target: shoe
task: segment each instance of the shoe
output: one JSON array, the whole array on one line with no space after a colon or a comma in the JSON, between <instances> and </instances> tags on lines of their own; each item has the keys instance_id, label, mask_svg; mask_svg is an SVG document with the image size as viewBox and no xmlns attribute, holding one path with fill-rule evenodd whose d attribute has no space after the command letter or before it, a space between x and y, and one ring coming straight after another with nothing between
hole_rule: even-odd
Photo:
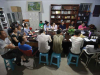
<instances>
[{"instance_id":1,"label":"shoe","mask_svg":"<svg viewBox=\"0 0 100 75\"><path fill-rule=\"evenodd\" d=\"M22 61L27 63L30 61L26 59L25 62L24 60Z\"/></svg>"},{"instance_id":2,"label":"shoe","mask_svg":"<svg viewBox=\"0 0 100 75\"><path fill-rule=\"evenodd\" d=\"M21 66L21 63L20 62L16 62L15 60L15 62L17 66Z\"/></svg>"}]
</instances>

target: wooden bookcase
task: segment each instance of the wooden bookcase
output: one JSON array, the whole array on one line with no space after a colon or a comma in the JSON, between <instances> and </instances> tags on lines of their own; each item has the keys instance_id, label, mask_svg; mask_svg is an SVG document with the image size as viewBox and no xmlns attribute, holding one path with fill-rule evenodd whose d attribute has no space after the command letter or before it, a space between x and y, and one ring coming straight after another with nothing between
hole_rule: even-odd
<instances>
[{"instance_id":1,"label":"wooden bookcase","mask_svg":"<svg viewBox=\"0 0 100 75\"><path fill-rule=\"evenodd\" d=\"M50 16L50 23L54 22L58 25L60 25L62 20L63 21L64 21L66 25L67 29L68 27L72 20L73 21L76 23L74 24L76 27L78 16L79 5L69 4L61 4L59 5L55 4L51 4L51 8L49 9L51 9Z\"/></svg>"}]
</instances>

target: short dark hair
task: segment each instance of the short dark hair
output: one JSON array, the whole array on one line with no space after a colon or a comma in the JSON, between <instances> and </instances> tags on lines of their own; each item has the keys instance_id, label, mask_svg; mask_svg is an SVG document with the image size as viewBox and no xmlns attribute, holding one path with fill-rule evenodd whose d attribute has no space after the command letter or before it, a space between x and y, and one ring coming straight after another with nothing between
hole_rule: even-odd
<instances>
[{"instance_id":1,"label":"short dark hair","mask_svg":"<svg viewBox=\"0 0 100 75\"><path fill-rule=\"evenodd\" d=\"M41 20L40 22L42 22Z\"/></svg>"},{"instance_id":2,"label":"short dark hair","mask_svg":"<svg viewBox=\"0 0 100 75\"><path fill-rule=\"evenodd\" d=\"M18 39L21 44L23 40L23 36L19 36Z\"/></svg>"},{"instance_id":3,"label":"short dark hair","mask_svg":"<svg viewBox=\"0 0 100 75\"><path fill-rule=\"evenodd\" d=\"M46 22L46 26L48 23L50 22Z\"/></svg>"},{"instance_id":4,"label":"short dark hair","mask_svg":"<svg viewBox=\"0 0 100 75\"><path fill-rule=\"evenodd\" d=\"M24 27L26 27L27 22L26 24L25 22Z\"/></svg>"},{"instance_id":5,"label":"short dark hair","mask_svg":"<svg viewBox=\"0 0 100 75\"><path fill-rule=\"evenodd\" d=\"M82 25L84 23L85 25L85 22L82 22Z\"/></svg>"},{"instance_id":6,"label":"short dark hair","mask_svg":"<svg viewBox=\"0 0 100 75\"><path fill-rule=\"evenodd\" d=\"M61 32L60 28L58 31L57 29L57 34L60 34Z\"/></svg>"},{"instance_id":7,"label":"short dark hair","mask_svg":"<svg viewBox=\"0 0 100 75\"><path fill-rule=\"evenodd\" d=\"M77 35L81 34L81 31L79 30L75 30L74 34Z\"/></svg>"},{"instance_id":8,"label":"short dark hair","mask_svg":"<svg viewBox=\"0 0 100 75\"><path fill-rule=\"evenodd\" d=\"M1 31L5 31L4 30L0 30L0 36L1 34L2 36Z\"/></svg>"},{"instance_id":9,"label":"short dark hair","mask_svg":"<svg viewBox=\"0 0 100 75\"><path fill-rule=\"evenodd\" d=\"M14 29L18 27L12 27L12 31L16 30Z\"/></svg>"},{"instance_id":10,"label":"short dark hair","mask_svg":"<svg viewBox=\"0 0 100 75\"><path fill-rule=\"evenodd\" d=\"M22 20L22 22L24 21L26 20Z\"/></svg>"},{"instance_id":11,"label":"short dark hair","mask_svg":"<svg viewBox=\"0 0 100 75\"><path fill-rule=\"evenodd\" d=\"M40 34L44 32L44 30L42 28L39 32Z\"/></svg>"},{"instance_id":12,"label":"short dark hair","mask_svg":"<svg viewBox=\"0 0 100 75\"><path fill-rule=\"evenodd\" d=\"M23 26L19 24L17 27L17 29L20 25L21 27Z\"/></svg>"},{"instance_id":13,"label":"short dark hair","mask_svg":"<svg viewBox=\"0 0 100 75\"><path fill-rule=\"evenodd\" d=\"M62 22L64 22L63 20Z\"/></svg>"}]
</instances>

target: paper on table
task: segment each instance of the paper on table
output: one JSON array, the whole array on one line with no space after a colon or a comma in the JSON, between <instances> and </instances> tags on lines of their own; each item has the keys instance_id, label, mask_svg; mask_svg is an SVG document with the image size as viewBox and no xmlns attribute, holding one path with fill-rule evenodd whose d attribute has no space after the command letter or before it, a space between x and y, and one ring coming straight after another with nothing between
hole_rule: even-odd
<instances>
[{"instance_id":1,"label":"paper on table","mask_svg":"<svg viewBox=\"0 0 100 75\"><path fill-rule=\"evenodd\" d=\"M53 30L56 31L58 30Z\"/></svg>"},{"instance_id":2,"label":"paper on table","mask_svg":"<svg viewBox=\"0 0 100 75\"><path fill-rule=\"evenodd\" d=\"M96 42L96 39L90 39L91 41Z\"/></svg>"},{"instance_id":3,"label":"paper on table","mask_svg":"<svg viewBox=\"0 0 100 75\"><path fill-rule=\"evenodd\" d=\"M87 38L84 38L85 41L91 41Z\"/></svg>"},{"instance_id":4,"label":"paper on table","mask_svg":"<svg viewBox=\"0 0 100 75\"><path fill-rule=\"evenodd\" d=\"M39 32L39 30L38 30L34 32Z\"/></svg>"},{"instance_id":5,"label":"paper on table","mask_svg":"<svg viewBox=\"0 0 100 75\"><path fill-rule=\"evenodd\" d=\"M73 41L71 39L68 40Z\"/></svg>"}]
</instances>

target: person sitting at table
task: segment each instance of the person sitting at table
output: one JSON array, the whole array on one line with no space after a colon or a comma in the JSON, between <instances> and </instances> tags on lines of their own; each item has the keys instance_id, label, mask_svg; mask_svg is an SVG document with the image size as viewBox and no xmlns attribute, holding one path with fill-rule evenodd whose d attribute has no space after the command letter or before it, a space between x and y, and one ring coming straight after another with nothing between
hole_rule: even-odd
<instances>
[{"instance_id":1,"label":"person sitting at table","mask_svg":"<svg viewBox=\"0 0 100 75\"><path fill-rule=\"evenodd\" d=\"M22 20L22 25L24 28L25 21L26 20Z\"/></svg>"},{"instance_id":2,"label":"person sitting at table","mask_svg":"<svg viewBox=\"0 0 100 75\"><path fill-rule=\"evenodd\" d=\"M84 30L85 27L86 29L85 23L83 21L82 25L81 25L77 28L80 30Z\"/></svg>"},{"instance_id":3,"label":"person sitting at table","mask_svg":"<svg viewBox=\"0 0 100 75\"><path fill-rule=\"evenodd\" d=\"M41 22L43 21L40 21L39 26L42 30L43 28L44 23Z\"/></svg>"},{"instance_id":4,"label":"person sitting at table","mask_svg":"<svg viewBox=\"0 0 100 75\"><path fill-rule=\"evenodd\" d=\"M26 35L23 29L22 30L22 25L18 25L17 30L18 28L18 33L17 31L18 35L19 36L25 35L24 36Z\"/></svg>"},{"instance_id":5,"label":"person sitting at table","mask_svg":"<svg viewBox=\"0 0 100 75\"><path fill-rule=\"evenodd\" d=\"M62 35L60 28L58 31L57 29L57 33L58 34L54 35L53 40L53 52L57 53L61 53L63 49L62 46L62 42L64 38Z\"/></svg>"},{"instance_id":6,"label":"person sitting at table","mask_svg":"<svg viewBox=\"0 0 100 75\"><path fill-rule=\"evenodd\" d=\"M38 46L38 48L39 52L43 53L47 53L50 49L50 45L49 47L48 42L51 42L52 40L50 35L45 35L45 31L42 29L38 32L41 34L37 36Z\"/></svg>"},{"instance_id":7,"label":"person sitting at table","mask_svg":"<svg viewBox=\"0 0 100 75\"><path fill-rule=\"evenodd\" d=\"M74 36L71 37L72 46L70 52L74 54L80 54L81 50L80 51L81 47L83 47L83 43L84 43L83 39L80 37L81 33L81 31L79 30L75 30Z\"/></svg>"},{"instance_id":8,"label":"person sitting at table","mask_svg":"<svg viewBox=\"0 0 100 75\"><path fill-rule=\"evenodd\" d=\"M18 39L19 41L18 46L20 50L26 51L31 50L32 54L34 54L34 52L35 52L39 49L37 47L33 49L32 48L30 45L24 43L28 42L27 41L27 40L26 36L19 36Z\"/></svg>"},{"instance_id":9,"label":"person sitting at table","mask_svg":"<svg viewBox=\"0 0 100 75\"><path fill-rule=\"evenodd\" d=\"M28 62L28 60L24 58L22 53L18 50L18 46L14 46L11 42L7 37L7 35L5 31L4 30L0 30L0 54L3 58L7 59L11 59L16 58L16 59L15 63L19 66L21 66L21 57L23 61L24 62Z\"/></svg>"},{"instance_id":10,"label":"person sitting at table","mask_svg":"<svg viewBox=\"0 0 100 75\"><path fill-rule=\"evenodd\" d=\"M50 29L49 21L48 23L47 21L45 26L44 24L44 30L46 31Z\"/></svg>"},{"instance_id":11,"label":"person sitting at table","mask_svg":"<svg viewBox=\"0 0 100 75\"><path fill-rule=\"evenodd\" d=\"M7 31L8 31L8 35L11 37L12 32L13 34L12 27L15 27L13 26L15 25L11 24Z\"/></svg>"},{"instance_id":12,"label":"person sitting at table","mask_svg":"<svg viewBox=\"0 0 100 75\"><path fill-rule=\"evenodd\" d=\"M57 26L53 21L51 28L51 29L56 30L57 30Z\"/></svg>"},{"instance_id":13,"label":"person sitting at table","mask_svg":"<svg viewBox=\"0 0 100 75\"><path fill-rule=\"evenodd\" d=\"M65 23L64 25L64 21L62 21L62 23L59 27L61 30L66 29L67 29Z\"/></svg>"},{"instance_id":14,"label":"person sitting at table","mask_svg":"<svg viewBox=\"0 0 100 75\"><path fill-rule=\"evenodd\" d=\"M74 22L75 21L71 21L71 24L69 24L69 29L75 29Z\"/></svg>"},{"instance_id":15,"label":"person sitting at table","mask_svg":"<svg viewBox=\"0 0 100 75\"><path fill-rule=\"evenodd\" d=\"M27 23L25 23L24 26L24 31L27 36L29 35L33 35L33 34L30 30Z\"/></svg>"},{"instance_id":16,"label":"person sitting at table","mask_svg":"<svg viewBox=\"0 0 100 75\"><path fill-rule=\"evenodd\" d=\"M14 27L12 28L13 34L12 32L11 39L12 43L16 46L18 46L18 32L17 34L18 31L16 27Z\"/></svg>"}]
</instances>

